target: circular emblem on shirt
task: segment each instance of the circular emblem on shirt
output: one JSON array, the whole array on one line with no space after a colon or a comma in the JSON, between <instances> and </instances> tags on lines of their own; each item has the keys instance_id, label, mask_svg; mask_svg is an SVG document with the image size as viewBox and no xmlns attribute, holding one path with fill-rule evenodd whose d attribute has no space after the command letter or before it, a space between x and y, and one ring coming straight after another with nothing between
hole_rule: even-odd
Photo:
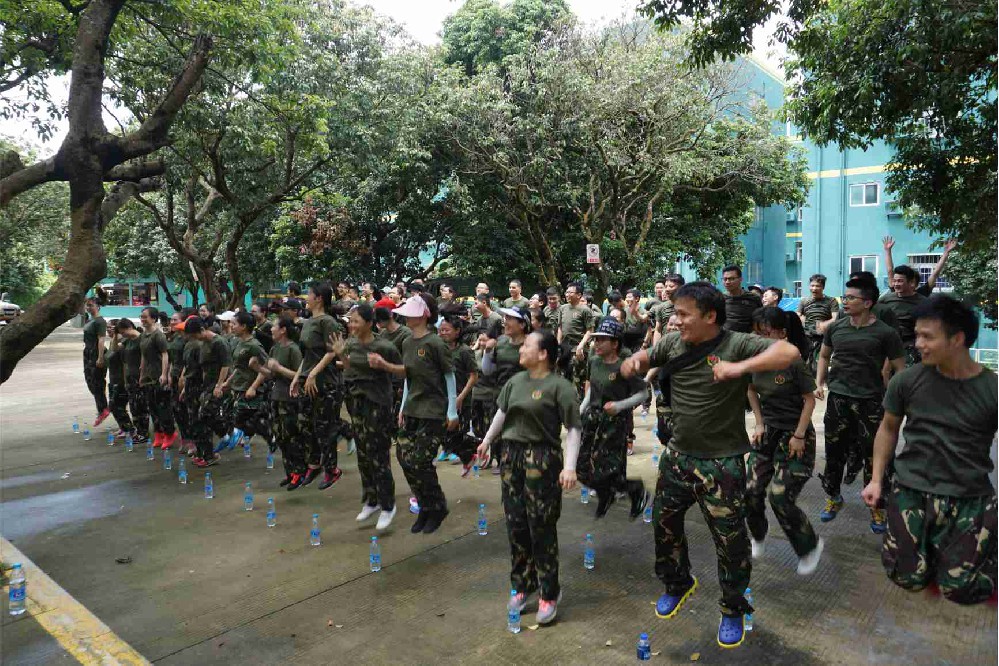
<instances>
[{"instance_id":1,"label":"circular emblem on shirt","mask_svg":"<svg viewBox=\"0 0 999 666\"><path fill-rule=\"evenodd\" d=\"M786 381L786 377L782 374L777 374L774 379L775 383L778 385L783 385Z\"/></svg>"},{"instance_id":2,"label":"circular emblem on shirt","mask_svg":"<svg viewBox=\"0 0 999 666\"><path fill-rule=\"evenodd\" d=\"M424 348L420 348L417 353L419 357L424 357L426 354L426 349Z\"/></svg>"},{"instance_id":3,"label":"circular emblem on shirt","mask_svg":"<svg viewBox=\"0 0 999 666\"><path fill-rule=\"evenodd\" d=\"M708 365L713 366L718 363L721 359L716 355L711 355L707 356L706 360Z\"/></svg>"},{"instance_id":4,"label":"circular emblem on shirt","mask_svg":"<svg viewBox=\"0 0 999 666\"><path fill-rule=\"evenodd\" d=\"M617 375L617 373L613 372L608 375L608 377L609 381L613 381L616 379Z\"/></svg>"},{"instance_id":5,"label":"circular emblem on shirt","mask_svg":"<svg viewBox=\"0 0 999 666\"><path fill-rule=\"evenodd\" d=\"M536 400L540 400L541 399L543 395L543 391L541 390L534 390L531 395L532 399Z\"/></svg>"}]
</instances>

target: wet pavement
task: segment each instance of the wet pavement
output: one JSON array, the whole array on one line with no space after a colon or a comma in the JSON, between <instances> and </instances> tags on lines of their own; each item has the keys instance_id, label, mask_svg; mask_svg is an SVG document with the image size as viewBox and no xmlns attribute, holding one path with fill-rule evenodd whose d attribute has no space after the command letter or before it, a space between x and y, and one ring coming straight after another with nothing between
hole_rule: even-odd
<instances>
[{"instance_id":1,"label":"wet pavement","mask_svg":"<svg viewBox=\"0 0 999 666\"><path fill-rule=\"evenodd\" d=\"M394 467L400 511L392 528L381 537L383 570L371 574L367 557L372 525L356 525L360 488L355 457L341 452L342 480L324 493L310 486L289 494L277 486L281 472L264 468L263 446L256 442L250 460L233 451L213 471L217 497L204 500L203 472L192 469L186 487L157 460L105 445L106 428L98 428L89 442L71 432L73 416L92 421L94 408L81 376L81 332L64 326L24 360L0 392L0 531L60 585L148 659L169 664L272 664L289 658L312 663L607 663L633 662L638 632L649 632L655 661L663 663L844 664L985 664L997 661L996 609L989 607L966 608L902 590L888 583L880 563L880 538L871 534L857 483L850 487L845 510L833 524L817 523L823 498L817 479L808 483L800 501L827 545L816 575L805 579L794 574L796 558L772 516L766 557L754 563L752 583L757 610L755 630L738 650L721 650L715 643L718 588L713 544L697 510L688 513L687 531L693 568L702 585L675 620L655 619L651 603L662 591L653 573L652 525L629 521L620 501L601 522L592 518L595 502L581 506L578 492L566 493L559 528L565 596L555 626L533 630L535 604L523 617L524 632L515 636L504 631L509 559L497 476L459 479L460 466L438 466L451 514L436 535L411 535L407 485L398 466ZM3 664L58 663L67 657L29 616L14 620L4 614L2 636ZM636 417L637 454L629 460L629 473L653 485L651 420ZM596 541L596 569L582 568L582 538L589 531ZM262 508L270 495L276 498L279 525L268 530ZM323 546L308 546L310 517L319 512ZM478 503L488 506L489 535L475 534ZM256 509L244 512L242 483L252 481Z\"/></svg>"}]
</instances>

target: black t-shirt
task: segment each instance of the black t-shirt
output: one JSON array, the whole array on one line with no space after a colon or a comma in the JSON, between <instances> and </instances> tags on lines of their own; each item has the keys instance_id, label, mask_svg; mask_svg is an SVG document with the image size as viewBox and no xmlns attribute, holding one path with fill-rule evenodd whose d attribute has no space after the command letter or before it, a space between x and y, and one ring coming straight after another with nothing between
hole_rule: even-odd
<instances>
[{"instance_id":1,"label":"black t-shirt","mask_svg":"<svg viewBox=\"0 0 999 666\"><path fill-rule=\"evenodd\" d=\"M762 301L756 293L751 291L744 291L735 297L726 293L725 298L726 320L724 326L726 330L748 333L752 333L752 316L754 311L762 307Z\"/></svg>"}]
</instances>

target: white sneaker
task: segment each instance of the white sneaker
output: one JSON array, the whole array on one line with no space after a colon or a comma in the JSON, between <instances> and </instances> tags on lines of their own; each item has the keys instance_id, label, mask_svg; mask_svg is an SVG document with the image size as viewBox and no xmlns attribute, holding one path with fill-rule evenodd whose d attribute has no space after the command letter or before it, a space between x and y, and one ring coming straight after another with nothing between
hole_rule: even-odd
<instances>
[{"instance_id":1,"label":"white sneaker","mask_svg":"<svg viewBox=\"0 0 999 666\"><path fill-rule=\"evenodd\" d=\"M374 504L374 506L365 504L359 514L357 515L356 520L358 522L362 522L368 519L372 516L379 511L379 506Z\"/></svg>"},{"instance_id":2,"label":"white sneaker","mask_svg":"<svg viewBox=\"0 0 999 666\"><path fill-rule=\"evenodd\" d=\"M381 510L376 526L376 530L384 530L388 528L396 515L397 507L395 507L390 511Z\"/></svg>"},{"instance_id":3,"label":"white sneaker","mask_svg":"<svg viewBox=\"0 0 999 666\"><path fill-rule=\"evenodd\" d=\"M757 541L750 536L751 547L751 551L752 559L759 559L764 555L765 551L765 541Z\"/></svg>"},{"instance_id":4,"label":"white sneaker","mask_svg":"<svg viewBox=\"0 0 999 666\"><path fill-rule=\"evenodd\" d=\"M824 540L820 537L815 548L804 556L800 558L797 568L797 574L804 576L812 574L816 569L822 554L824 546Z\"/></svg>"},{"instance_id":5,"label":"white sneaker","mask_svg":"<svg viewBox=\"0 0 999 666\"><path fill-rule=\"evenodd\" d=\"M355 454L356 450L356 441L352 437L348 443L346 452L349 456Z\"/></svg>"}]
</instances>

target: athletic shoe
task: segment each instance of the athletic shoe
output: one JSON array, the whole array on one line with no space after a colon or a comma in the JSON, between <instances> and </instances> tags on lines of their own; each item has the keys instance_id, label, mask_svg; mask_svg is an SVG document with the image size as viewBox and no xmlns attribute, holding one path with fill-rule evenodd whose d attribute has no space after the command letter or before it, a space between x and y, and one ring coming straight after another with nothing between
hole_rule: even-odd
<instances>
[{"instance_id":1,"label":"athletic shoe","mask_svg":"<svg viewBox=\"0 0 999 666\"><path fill-rule=\"evenodd\" d=\"M284 487L288 485L290 483L291 479L291 475L289 474L279 483L279 487Z\"/></svg>"},{"instance_id":2,"label":"athletic shoe","mask_svg":"<svg viewBox=\"0 0 999 666\"><path fill-rule=\"evenodd\" d=\"M816 570L824 548L824 540L819 538L815 547L808 553L800 558L797 568L797 573L803 576L810 575Z\"/></svg>"},{"instance_id":3,"label":"athletic shoe","mask_svg":"<svg viewBox=\"0 0 999 666\"><path fill-rule=\"evenodd\" d=\"M460 474L461 478L466 478L470 473L472 468L475 463L475 457L473 457L471 461L467 464L463 464L461 475Z\"/></svg>"},{"instance_id":4,"label":"athletic shoe","mask_svg":"<svg viewBox=\"0 0 999 666\"><path fill-rule=\"evenodd\" d=\"M445 518L449 515L449 511L446 509L425 512L428 514L426 522L422 533L430 534L436 531L440 526Z\"/></svg>"},{"instance_id":5,"label":"athletic shoe","mask_svg":"<svg viewBox=\"0 0 999 666\"><path fill-rule=\"evenodd\" d=\"M735 648L742 644L745 637L744 619L744 615L730 616L722 615L719 625L717 641L719 646L723 648Z\"/></svg>"},{"instance_id":6,"label":"athletic shoe","mask_svg":"<svg viewBox=\"0 0 999 666\"><path fill-rule=\"evenodd\" d=\"M171 448L174 443L178 438L179 434L176 429L172 434L168 435L164 434L161 439L161 447L163 450L167 450Z\"/></svg>"},{"instance_id":7,"label":"athletic shoe","mask_svg":"<svg viewBox=\"0 0 999 666\"><path fill-rule=\"evenodd\" d=\"M356 453L356 443L355 439L351 438L348 443L346 451L347 455L352 455Z\"/></svg>"},{"instance_id":8,"label":"athletic shoe","mask_svg":"<svg viewBox=\"0 0 999 666\"><path fill-rule=\"evenodd\" d=\"M669 619L674 617L687 599L693 594L697 587L697 581L696 577L692 577L693 581L692 585L682 594L678 595L665 593L657 600L655 612L658 618Z\"/></svg>"},{"instance_id":9,"label":"athletic shoe","mask_svg":"<svg viewBox=\"0 0 999 666\"><path fill-rule=\"evenodd\" d=\"M332 471L326 471L323 480L319 483L318 488L320 490L324 490L330 487L340 479L342 475L342 471L339 467L335 467Z\"/></svg>"},{"instance_id":10,"label":"athletic shoe","mask_svg":"<svg viewBox=\"0 0 999 666\"><path fill-rule=\"evenodd\" d=\"M859 466L852 465L848 463L843 482L846 485L851 485L856 479L859 474L863 469L862 461Z\"/></svg>"},{"instance_id":11,"label":"athletic shoe","mask_svg":"<svg viewBox=\"0 0 999 666\"><path fill-rule=\"evenodd\" d=\"M634 440L628 440L627 443L627 455L630 456L634 454Z\"/></svg>"},{"instance_id":12,"label":"athletic shoe","mask_svg":"<svg viewBox=\"0 0 999 666\"><path fill-rule=\"evenodd\" d=\"M390 511L382 510L376 524L376 530L382 531L388 528L392 522L397 512L397 507L394 506Z\"/></svg>"},{"instance_id":13,"label":"athletic shoe","mask_svg":"<svg viewBox=\"0 0 999 666\"><path fill-rule=\"evenodd\" d=\"M436 460L438 462L443 462L447 460L448 453L441 451Z\"/></svg>"},{"instance_id":14,"label":"athletic shoe","mask_svg":"<svg viewBox=\"0 0 999 666\"><path fill-rule=\"evenodd\" d=\"M461 462L460 457L455 454L451 454L450 453L447 459L450 464L455 465L460 464Z\"/></svg>"},{"instance_id":15,"label":"athletic shoe","mask_svg":"<svg viewBox=\"0 0 999 666\"><path fill-rule=\"evenodd\" d=\"M227 436L219 440L213 449L213 453L218 453L227 448L229 443L229 437Z\"/></svg>"},{"instance_id":16,"label":"athletic shoe","mask_svg":"<svg viewBox=\"0 0 999 666\"><path fill-rule=\"evenodd\" d=\"M500 475L501 473L501 469L499 464L497 464L492 468L491 473L493 475Z\"/></svg>"},{"instance_id":17,"label":"athletic shoe","mask_svg":"<svg viewBox=\"0 0 999 666\"><path fill-rule=\"evenodd\" d=\"M884 510L875 508L870 510L871 516L870 528L873 534L884 534L887 530L885 514Z\"/></svg>"},{"instance_id":18,"label":"athletic shoe","mask_svg":"<svg viewBox=\"0 0 999 666\"><path fill-rule=\"evenodd\" d=\"M162 433L154 431L154 435L152 445L154 449L161 447L163 437Z\"/></svg>"},{"instance_id":19,"label":"athletic shoe","mask_svg":"<svg viewBox=\"0 0 999 666\"><path fill-rule=\"evenodd\" d=\"M146 435L135 433L133 436L133 443L136 445L145 444L148 442L148 438Z\"/></svg>"},{"instance_id":20,"label":"athletic shoe","mask_svg":"<svg viewBox=\"0 0 999 666\"><path fill-rule=\"evenodd\" d=\"M546 625L551 623L555 620L557 613L557 607L562 598L561 590L558 599L554 601L541 600L540 599L536 619L539 625Z\"/></svg>"},{"instance_id":21,"label":"athletic shoe","mask_svg":"<svg viewBox=\"0 0 999 666\"><path fill-rule=\"evenodd\" d=\"M759 559L764 555L765 551L765 540L758 541L750 537L752 559Z\"/></svg>"},{"instance_id":22,"label":"athletic shoe","mask_svg":"<svg viewBox=\"0 0 999 666\"><path fill-rule=\"evenodd\" d=\"M511 596L508 602L508 612L514 610L521 612L526 608L530 594L521 592Z\"/></svg>"},{"instance_id":23,"label":"athletic shoe","mask_svg":"<svg viewBox=\"0 0 999 666\"><path fill-rule=\"evenodd\" d=\"M205 458L197 457L192 460L192 464L199 468L205 468L213 466L217 464L217 459L214 457L206 460Z\"/></svg>"},{"instance_id":24,"label":"athletic shoe","mask_svg":"<svg viewBox=\"0 0 999 666\"><path fill-rule=\"evenodd\" d=\"M418 515L416 520L411 528L411 533L418 533L422 532L428 520L428 512L421 511Z\"/></svg>"},{"instance_id":25,"label":"athletic shoe","mask_svg":"<svg viewBox=\"0 0 999 666\"><path fill-rule=\"evenodd\" d=\"M286 487L286 491L293 491L305 484L305 475L293 473Z\"/></svg>"},{"instance_id":26,"label":"athletic shoe","mask_svg":"<svg viewBox=\"0 0 999 666\"><path fill-rule=\"evenodd\" d=\"M652 499L652 495L640 482L636 482L635 487L629 494L631 499L631 506L629 514L629 519L633 521L642 515Z\"/></svg>"},{"instance_id":27,"label":"athletic shoe","mask_svg":"<svg viewBox=\"0 0 999 666\"><path fill-rule=\"evenodd\" d=\"M356 519L357 522L363 522L367 520L380 510L378 505L370 505L364 504Z\"/></svg>"},{"instance_id":28,"label":"athletic shoe","mask_svg":"<svg viewBox=\"0 0 999 666\"><path fill-rule=\"evenodd\" d=\"M317 478L322 470L319 468L309 468L305 474L302 481L301 486L309 485L311 483Z\"/></svg>"},{"instance_id":29,"label":"athletic shoe","mask_svg":"<svg viewBox=\"0 0 999 666\"><path fill-rule=\"evenodd\" d=\"M835 498L827 498L825 508L820 514L820 518L821 522L829 522L835 519L840 511L843 507L844 501L841 495Z\"/></svg>"},{"instance_id":30,"label":"athletic shoe","mask_svg":"<svg viewBox=\"0 0 999 666\"><path fill-rule=\"evenodd\" d=\"M611 505L616 499L615 493L611 492L604 493L601 493L598 497L598 501L595 513L595 518L599 519L605 516Z\"/></svg>"},{"instance_id":31,"label":"athletic shoe","mask_svg":"<svg viewBox=\"0 0 999 666\"><path fill-rule=\"evenodd\" d=\"M420 508L418 503L415 497L410 497L409 502L409 509L410 513L416 514L420 514Z\"/></svg>"},{"instance_id":32,"label":"athletic shoe","mask_svg":"<svg viewBox=\"0 0 999 666\"><path fill-rule=\"evenodd\" d=\"M93 428L99 426L110 414L109 408L104 408L99 414L93 424Z\"/></svg>"},{"instance_id":33,"label":"athletic shoe","mask_svg":"<svg viewBox=\"0 0 999 666\"><path fill-rule=\"evenodd\" d=\"M119 439L125 438L128 433L123 429L120 428L113 432L113 434L114 438Z\"/></svg>"}]
</instances>

